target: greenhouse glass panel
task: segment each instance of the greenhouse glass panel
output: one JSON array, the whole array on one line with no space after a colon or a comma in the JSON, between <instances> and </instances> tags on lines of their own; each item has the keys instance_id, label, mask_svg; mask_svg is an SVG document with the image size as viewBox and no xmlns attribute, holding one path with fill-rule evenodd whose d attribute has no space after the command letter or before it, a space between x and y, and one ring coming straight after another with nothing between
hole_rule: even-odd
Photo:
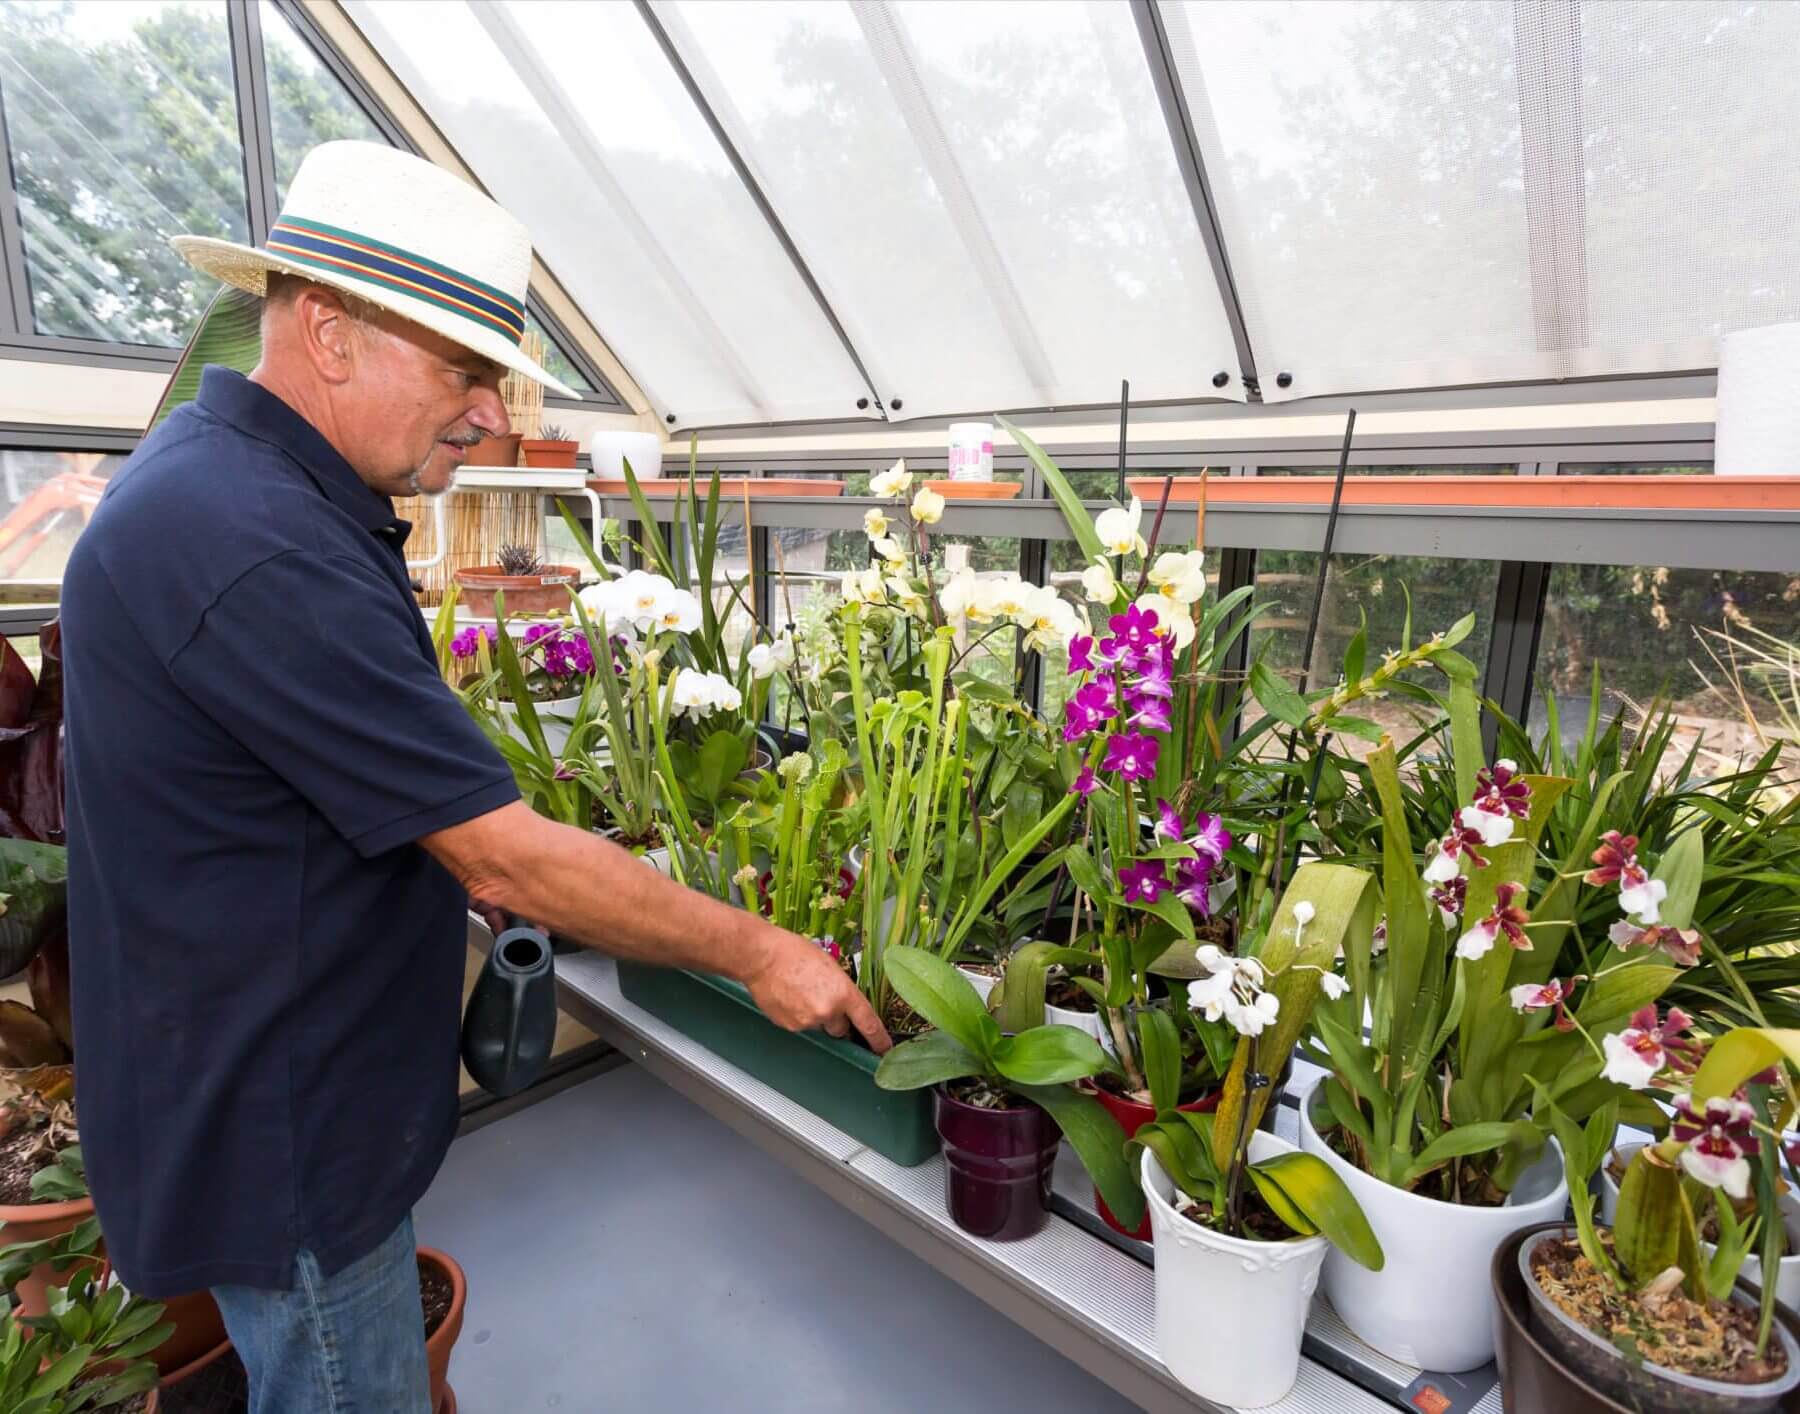
<instances>
[{"instance_id":1,"label":"greenhouse glass panel","mask_svg":"<svg viewBox=\"0 0 1800 1414\"><path fill-rule=\"evenodd\" d=\"M888 400L905 416L1108 401L1129 377L1135 398L1213 397L1212 374L1236 366L1229 330L1127 6L1059 3L813 3L752 6L686 3L658 8L734 142L744 152Z\"/></svg>"},{"instance_id":2,"label":"greenhouse glass panel","mask_svg":"<svg viewBox=\"0 0 1800 1414\"><path fill-rule=\"evenodd\" d=\"M321 142L349 139L387 144L384 134L276 6L264 0L259 8L267 82L278 200L285 201L288 185L305 154Z\"/></svg>"},{"instance_id":3,"label":"greenhouse glass panel","mask_svg":"<svg viewBox=\"0 0 1800 1414\"><path fill-rule=\"evenodd\" d=\"M59 584L71 550L111 478L125 462L123 455L99 452L13 449L0 451L0 579L0 583Z\"/></svg>"},{"instance_id":4,"label":"greenhouse glass panel","mask_svg":"<svg viewBox=\"0 0 1800 1414\"><path fill-rule=\"evenodd\" d=\"M132 0L128 3L0 4L0 78L35 329L40 334L169 347L181 345L217 286L192 270L166 242L171 235L190 233L238 241L249 239L244 172L224 3L184 0Z\"/></svg>"},{"instance_id":5,"label":"greenhouse glass panel","mask_svg":"<svg viewBox=\"0 0 1800 1414\"><path fill-rule=\"evenodd\" d=\"M1447 630L1466 614L1475 614L1474 630L1457 648L1480 669L1488 657L1499 578L1497 561L1378 554L1334 554L1328 572L1318 633L1307 676L1308 692L1340 683L1345 652L1359 628L1366 628L1365 673L1380 663L1384 652L1400 649L1410 604L1413 644ZM1298 682L1319 562L1318 552L1258 551L1252 603L1263 607L1250 632L1250 651L1291 682ZM1355 715L1374 720L1401 742L1411 735L1430 714L1404 699L1390 697L1358 704ZM1374 744L1351 735L1337 737L1338 748L1361 758ZM1428 687L1443 690L1446 679L1434 669L1419 669L1408 675Z\"/></svg>"},{"instance_id":6,"label":"greenhouse glass panel","mask_svg":"<svg viewBox=\"0 0 1800 1414\"><path fill-rule=\"evenodd\" d=\"M1599 671L1605 713L1623 712L1632 724L1661 696L1676 712L1680 727L1670 750L1684 754L1700 739L1703 775L1726 772L1745 753L1756 754L1764 742L1800 726L1800 720L1783 721L1796 713L1795 666L1800 659L1800 573L1762 573L1638 566L1560 565L1553 570L1548 588L1534 678L1533 729L1542 732L1547 725L1546 695L1554 697L1562 738L1572 746L1584 730L1594 672Z\"/></svg>"},{"instance_id":7,"label":"greenhouse glass panel","mask_svg":"<svg viewBox=\"0 0 1800 1414\"><path fill-rule=\"evenodd\" d=\"M866 392L855 369L635 9L628 6L550 3L506 5L353 0L348 8L497 201L528 220L534 245L583 307L594 312L609 343L626 353L633 375L656 406L680 427L858 415L854 403ZM480 82L469 82L469 56L482 55Z\"/></svg>"},{"instance_id":8,"label":"greenhouse glass panel","mask_svg":"<svg viewBox=\"0 0 1800 1414\"><path fill-rule=\"evenodd\" d=\"M1223 225L1265 397L1274 400L1343 391L1557 375L1557 354L1540 351L1534 320L1512 4L1367 0L1332 5L1190 0L1161 6ZM1294 375L1286 391L1274 382L1278 370Z\"/></svg>"}]
</instances>

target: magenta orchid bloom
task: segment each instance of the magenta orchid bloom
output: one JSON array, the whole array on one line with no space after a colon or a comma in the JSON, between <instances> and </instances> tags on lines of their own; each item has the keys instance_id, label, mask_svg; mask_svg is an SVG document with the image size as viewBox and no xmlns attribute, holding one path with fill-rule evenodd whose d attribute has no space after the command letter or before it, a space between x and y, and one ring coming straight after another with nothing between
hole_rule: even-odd
<instances>
[{"instance_id":1,"label":"magenta orchid bloom","mask_svg":"<svg viewBox=\"0 0 1800 1414\"><path fill-rule=\"evenodd\" d=\"M1072 700L1096 722L1114 719L1119 713L1115 703L1113 685L1109 678L1102 677L1088 683L1079 689Z\"/></svg>"},{"instance_id":2,"label":"magenta orchid bloom","mask_svg":"<svg viewBox=\"0 0 1800 1414\"><path fill-rule=\"evenodd\" d=\"M1155 613L1134 604L1129 606L1124 613L1112 616L1109 621L1111 631L1125 647L1139 654L1158 647L1156 632L1159 622Z\"/></svg>"},{"instance_id":3,"label":"magenta orchid bloom","mask_svg":"<svg viewBox=\"0 0 1800 1414\"><path fill-rule=\"evenodd\" d=\"M1137 733L1125 732L1108 738L1102 769L1119 774L1126 781L1138 781L1148 779L1154 775L1160 746L1156 739Z\"/></svg>"},{"instance_id":4,"label":"magenta orchid bloom","mask_svg":"<svg viewBox=\"0 0 1800 1414\"><path fill-rule=\"evenodd\" d=\"M1091 714L1084 709L1075 700L1071 699L1065 702L1065 720L1062 730L1062 739L1068 743L1078 742L1092 731L1098 724Z\"/></svg>"},{"instance_id":5,"label":"magenta orchid bloom","mask_svg":"<svg viewBox=\"0 0 1800 1414\"><path fill-rule=\"evenodd\" d=\"M1128 721L1130 725L1143 729L1168 732L1172 726L1168 703L1153 697L1135 698L1130 704L1132 709Z\"/></svg>"},{"instance_id":6,"label":"magenta orchid bloom","mask_svg":"<svg viewBox=\"0 0 1800 1414\"><path fill-rule=\"evenodd\" d=\"M1186 841L1202 859L1208 861L1210 866L1217 866L1233 843L1233 838L1220 815L1201 812L1196 816L1193 827L1195 833Z\"/></svg>"},{"instance_id":7,"label":"magenta orchid bloom","mask_svg":"<svg viewBox=\"0 0 1800 1414\"><path fill-rule=\"evenodd\" d=\"M1189 909L1203 917L1210 916L1210 868L1204 860L1181 860L1176 865L1176 895Z\"/></svg>"},{"instance_id":8,"label":"magenta orchid bloom","mask_svg":"<svg viewBox=\"0 0 1800 1414\"><path fill-rule=\"evenodd\" d=\"M1118 876L1124 891L1123 896L1126 903L1155 903L1168 888L1168 884L1163 865L1157 861L1145 861L1119 868Z\"/></svg>"},{"instance_id":9,"label":"magenta orchid bloom","mask_svg":"<svg viewBox=\"0 0 1800 1414\"><path fill-rule=\"evenodd\" d=\"M1087 635L1078 635L1071 638L1068 647L1068 673L1071 675L1094 670L1095 664L1090 654L1095 642L1094 637Z\"/></svg>"},{"instance_id":10,"label":"magenta orchid bloom","mask_svg":"<svg viewBox=\"0 0 1800 1414\"><path fill-rule=\"evenodd\" d=\"M1089 766L1083 765L1069 789L1068 793L1086 797L1101 786L1093 769Z\"/></svg>"},{"instance_id":11,"label":"magenta orchid bloom","mask_svg":"<svg viewBox=\"0 0 1800 1414\"><path fill-rule=\"evenodd\" d=\"M1157 818L1154 830L1154 838L1162 842L1172 842L1181 839L1183 828L1181 817L1165 799L1158 798L1156 802Z\"/></svg>"},{"instance_id":12,"label":"magenta orchid bloom","mask_svg":"<svg viewBox=\"0 0 1800 1414\"><path fill-rule=\"evenodd\" d=\"M1158 660L1142 666L1130 689L1138 697L1151 697L1169 700L1173 698L1172 674L1168 665Z\"/></svg>"}]
</instances>

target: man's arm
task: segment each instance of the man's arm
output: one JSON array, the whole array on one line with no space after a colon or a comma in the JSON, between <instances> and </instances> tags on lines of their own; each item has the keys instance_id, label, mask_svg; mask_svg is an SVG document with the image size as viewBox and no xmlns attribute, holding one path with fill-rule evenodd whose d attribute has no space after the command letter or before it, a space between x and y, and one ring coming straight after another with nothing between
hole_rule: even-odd
<instances>
[{"instance_id":1,"label":"man's arm","mask_svg":"<svg viewBox=\"0 0 1800 1414\"><path fill-rule=\"evenodd\" d=\"M819 947L754 915L683 887L620 847L593 834L547 820L517 801L463 823L422 837L419 842L462 883L472 897L527 918L577 942L625 958L716 973L743 982L766 1015L789 1030L820 1028L843 1037L853 1025L879 1053L891 1045L884 1027L858 989Z\"/></svg>"}]
</instances>

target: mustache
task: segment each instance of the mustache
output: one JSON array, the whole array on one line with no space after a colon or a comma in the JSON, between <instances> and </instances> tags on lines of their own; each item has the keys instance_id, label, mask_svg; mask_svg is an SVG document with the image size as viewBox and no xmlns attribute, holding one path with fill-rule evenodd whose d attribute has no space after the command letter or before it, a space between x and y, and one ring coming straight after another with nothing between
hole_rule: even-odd
<instances>
[{"instance_id":1,"label":"mustache","mask_svg":"<svg viewBox=\"0 0 1800 1414\"><path fill-rule=\"evenodd\" d=\"M438 440L460 447L471 447L486 439L486 434L477 430L473 430L460 434L446 435Z\"/></svg>"}]
</instances>

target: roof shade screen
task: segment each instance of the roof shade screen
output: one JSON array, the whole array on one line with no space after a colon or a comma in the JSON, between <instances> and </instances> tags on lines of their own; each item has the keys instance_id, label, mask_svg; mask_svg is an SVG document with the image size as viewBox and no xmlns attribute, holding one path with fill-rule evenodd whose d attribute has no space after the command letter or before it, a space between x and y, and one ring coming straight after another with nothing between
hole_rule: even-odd
<instances>
[{"instance_id":1,"label":"roof shade screen","mask_svg":"<svg viewBox=\"0 0 1800 1414\"><path fill-rule=\"evenodd\" d=\"M535 247L621 357L657 409L681 427L854 416L868 389L634 6L538 0L528 4L467 4L454 0L349 0L348 10L493 197L528 224Z\"/></svg>"},{"instance_id":2,"label":"roof shade screen","mask_svg":"<svg viewBox=\"0 0 1800 1414\"><path fill-rule=\"evenodd\" d=\"M1232 340L1129 7L1102 3L958 3L814 0L745 4L658 0L653 9L806 260L889 406L902 417L1110 401L1128 377L1134 398L1211 397L1214 373L1238 368Z\"/></svg>"},{"instance_id":3,"label":"roof shade screen","mask_svg":"<svg viewBox=\"0 0 1800 1414\"><path fill-rule=\"evenodd\" d=\"M1443 1L1429 5L1352 0L1326 5L1208 0L1162 6L1178 71L1202 146L1265 398L1557 375L1558 356L1540 348L1535 330L1512 4ZM1294 375L1285 392L1275 381L1281 371Z\"/></svg>"},{"instance_id":4,"label":"roof shade screen","mask_svg":"<svg viewBox=\"0 0 1800 1414\"><path fill-rule=\"evenodd\" d=\"M1793 71L1800 52L1800 5L1789 3L1619 3L1583 5L1580 29L1581 117L1586 169L1581 226L1585 236L1585 317L1592 354L1572 371L1596 373L1713 367L1717 362L1716 337L1733 329L1800 320L1800 86Z\"/></svg>"}]
</instances>

